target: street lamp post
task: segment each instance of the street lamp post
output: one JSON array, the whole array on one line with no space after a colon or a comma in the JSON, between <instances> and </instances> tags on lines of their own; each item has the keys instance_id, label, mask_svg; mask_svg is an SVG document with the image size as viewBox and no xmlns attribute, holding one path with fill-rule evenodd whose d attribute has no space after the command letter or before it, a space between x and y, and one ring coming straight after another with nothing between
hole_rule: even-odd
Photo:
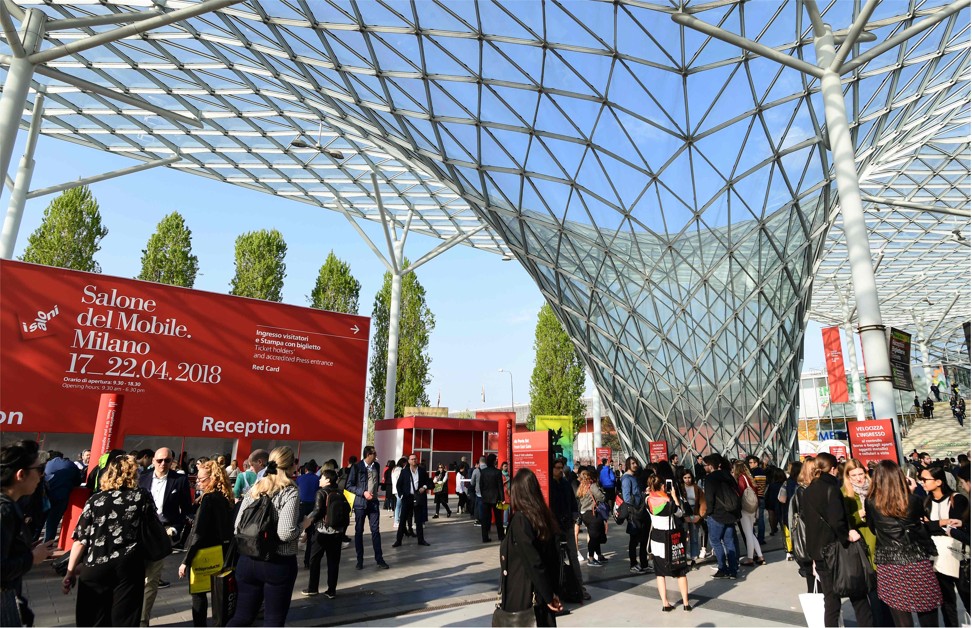
<instances>
[{"instance_id":1,"label":"street lamp post","mask_svg":"<svg viewBox=\"0 0 972 628\"><path fill-rule=\"evenodd\" d=\"M511 411L515 412L515 407L513 389L513 377L511 372L500 367L497 372L509 374L510 379L511 401Z\"/></svg>"}]
</instances>

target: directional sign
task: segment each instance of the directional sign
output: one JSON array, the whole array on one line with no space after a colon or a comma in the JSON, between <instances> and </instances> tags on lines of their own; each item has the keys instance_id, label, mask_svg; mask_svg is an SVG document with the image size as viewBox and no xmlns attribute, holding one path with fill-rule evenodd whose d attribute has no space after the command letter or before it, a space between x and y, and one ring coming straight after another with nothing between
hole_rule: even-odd
<instances>
[{"instance_id":1,"label":"directional sign","mask_svg":"<svg viewBox=\"0 0 972 628\"><path fill-rule=\"evenodd\" d=\"M0 429L7 431L92 433L101 393L125 395L125 432L146 435L178 435L226 438L343 441L355 452L360 444L370 322L368 318L125 279L0 260L0 418Z\"/></svg>"}]
</instances>

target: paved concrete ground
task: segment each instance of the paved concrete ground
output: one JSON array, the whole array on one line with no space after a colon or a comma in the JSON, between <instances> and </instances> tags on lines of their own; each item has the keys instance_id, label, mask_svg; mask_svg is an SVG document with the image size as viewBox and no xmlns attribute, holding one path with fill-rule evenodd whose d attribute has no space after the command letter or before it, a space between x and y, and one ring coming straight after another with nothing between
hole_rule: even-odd
<instances>
[{"instance_id":1,"label":"paved concrete ground","mask_svg":"<svg viewBox=\"0 0 972 628\"><path fill-rule=\"evenodd\" d=\"M354 570L354 546L343 551L337 599L301 597L299 591L307 585L308 571L300 569L288 623L299 626L368 625L489 626L498 587L498 543L482 544L479 530L466 515L429 521L426 536L432 547L420 547L410 538L402 548L390 548L394 538L390 516L382 513L382 542L391 570L377 570L371 551L370 535L365 535L365 570ZM610 560L603 568L581 566L592 599L582 605L568 605L572 614L557 619L560 626L607 626L630 625L702 626L805 625L797 597L804 585L793 563L786 562L779 535L769 538L763 548L768 562L765 566L742 570L738 581L712 580L710 562L689 574L690 600L696 608L691 612L662 613L654 576L633 576L627 572L627 534L612 524L605 552ZM73 626L76 591L65 597L60 591L59 580L46 564L33 570L25 579L26 591L37 617L37 626ZM176 573L182 555L176 554L167 559L163 577L174 584L161 592L155 605L153 625L191 626L190 600L187 582L177 580ZM669 600L679 600L674 579L669 581ZM845 606L845 623L853 626L853 612Z\"/></svg>"}]
</instances>

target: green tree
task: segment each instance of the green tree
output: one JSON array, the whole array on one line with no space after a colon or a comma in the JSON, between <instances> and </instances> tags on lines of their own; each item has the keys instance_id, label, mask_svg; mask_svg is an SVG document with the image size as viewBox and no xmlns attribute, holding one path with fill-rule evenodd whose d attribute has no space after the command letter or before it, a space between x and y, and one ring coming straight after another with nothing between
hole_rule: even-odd
<instances>
[{"instance_id":1,"label":"green tree","mask_svg":"<svg viewBox=\"0 0 972 628\"><path fill-rule=\"evenodd\" d=\"M275 229L271 230L263 230L241 234L235 241L236 272L231 282L230 294L279 302L282 300L282 292L286 269L284 259L288 248L280 232Z\"/></svg>"},{"instance_id":2,"label":"green tree","mask_svg":"<svg viewBox=\"0 0 972 628\"><path fill-rule=\"evenodd\" d=\"M172 212L160 221L155 232L149 238L146 249L142 251L142 267L137 279L171 285L192 288L198 272L198 257L192 253L192 235L183 218L178 212Z\"/></svg>"},{"instance_id":3,"label":"green tree","mask_svg":"<svg viewBox=\"0 0 972 628\"><path fill-rule=\"evenodd\" d=\"M100 272L102 267L94 260L94 256L100 249L100 242L109 232L102 224L99 206L86 185L67 190L53 200L45 210L41 224L29 237L27 245L20 259L28 262L88 272Z\"/></svg>"},{"instance_id":4,"label":"green tree","mask_svg":"<svg viewBox=\"0 0 972 628\"><path fill-rule=\"evenodd\" d=\"M316 283L309 299L312 307L325 310L350 314L358 314L359 304L360 283L351 273L349 265L336 257L331 250L320 270Z\"/></svg>"},{"instance_id":5,"label":"green tree","mask_svg":"<svg viewBox=\"0 0 972 628\"><path fill-rule=\"evenodd\" d=\"M395 416L403 416L405 406L429 406L430 401L425 389L431 380L429 374L431 359L428 353L429 337L435 326L435 318L426 302L426 292L414 273L406 273L402 279L401 313L400 317ZM372 344L370 370L370 387L368 396L369 422L373 427L374 421L384 418L384 409L391 293L391 272L385 272L382 288L376 294L372 317ZM409 264L407 258L403 264L406 269Z\"/></svg>"},{"instance_id":6,"label":"green tree","mask_svg":"<svg viewBox=\"0 0 972 628\"><path fill-rule=\"evenodd\" d=\"M539 312L535 335L535 364L530 383L530 398L531 410L527 420L528 429L533 429L536 416L556 415L573 417L575 434L585 426L585 406L582 400L585 384L584 368L568 335L556 318L550 305L545 303Z\"/></svg>"}]
</instances>

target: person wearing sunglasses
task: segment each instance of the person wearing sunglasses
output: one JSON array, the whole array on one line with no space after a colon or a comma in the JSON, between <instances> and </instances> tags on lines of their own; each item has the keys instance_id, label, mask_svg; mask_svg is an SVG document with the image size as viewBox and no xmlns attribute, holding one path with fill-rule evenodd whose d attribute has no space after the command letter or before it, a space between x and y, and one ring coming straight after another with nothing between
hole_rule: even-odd
<instances>
[{"instance_id":1,"label":"person wearing sunglasses","mask_svg":"<svg viewBox=\"0 0 972 628\"><path fill-rule=\"evenodd\" d=\"M24 497L32 495L43 480L47 453L39 451L38 442L25 440L6 445L0 451L0 542L0 563L2 567L0 574L0 625L9 626L32 625L34 616L22 594L22 578L33 566L41 563L52 555L54 541L32 546L32 538L24 520L24 514L17 502Z\"/></svg>"},{"instance_id":2,"label":"person wearing sunglasses","mask_svg":"<svg viewBox=\"0 0 972 628\"><path fill-rule=\"evenodd\" d=\"M180 474L170 469L171 463L174 457L171 449L162 447L155 452L152 464L152 472L141 474L138 484L152 495L158 517L172 539L180 538L181 531L191 513L193 493L190 489L187 475ZM160 579L163 560L146 562L145 577L145 588L141 620L141 626L148 626L158 589L167 587L171 584Z\"/></svg>"}]
</instances>

